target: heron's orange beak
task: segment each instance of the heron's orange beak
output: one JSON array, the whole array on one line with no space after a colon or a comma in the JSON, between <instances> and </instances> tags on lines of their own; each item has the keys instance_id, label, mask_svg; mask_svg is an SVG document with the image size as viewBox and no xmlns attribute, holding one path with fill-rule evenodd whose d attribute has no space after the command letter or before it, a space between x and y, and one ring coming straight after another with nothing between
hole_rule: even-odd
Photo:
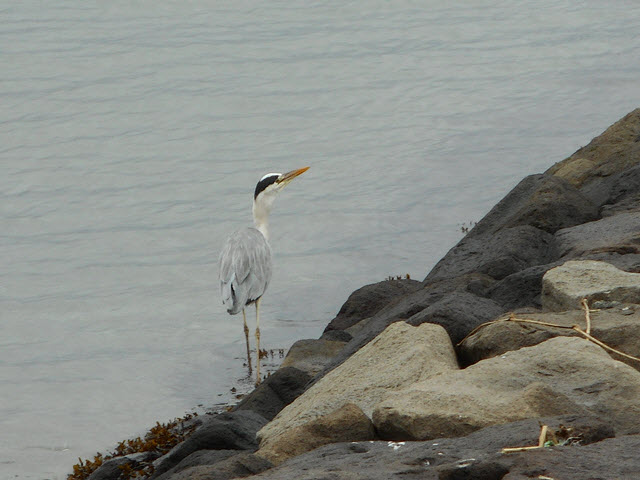
<instances>
[{"instance_id":1,"label":"heron's orange beak","mask_svg":"<svg viewBox=\"0 0 640 480\"><path fill-rule=\"evenodd\" d=\"M296 177L300 175L309 169L311 167L306 167L302 168L291 171L283 174L278 178L277 183L282 183L286 184Z\"/></svg>"}]
</instances>

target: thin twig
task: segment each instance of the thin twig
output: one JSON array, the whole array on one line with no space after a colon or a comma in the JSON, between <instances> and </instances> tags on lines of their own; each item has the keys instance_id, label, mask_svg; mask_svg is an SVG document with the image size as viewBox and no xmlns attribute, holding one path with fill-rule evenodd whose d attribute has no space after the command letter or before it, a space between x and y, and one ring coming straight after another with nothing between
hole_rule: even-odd
<instances>
[{"instance_id":1,"label":"thin twig","mask_svg":"<svg viewBox=\"0 0 640 480\"><path fill-rule=\"evenodd\" d=\"M588 305L585 315L587 322L587 331L582 330L578 325L567 326L561 325L529 319L516 318L512 312L508 318L503 318L482 324L477 327L456 345L459 346L465 342L468 338L481 329L492 324L503 322L509 322L526 323L560 329L568 329L576 331L587 339L607 350L629 359L640 362L640 358L627 354L607 345L590 334L590 330L591 324ZM587 299L583 299L583 306Z\"/></svg>"},{"instance_id":2,"label":"thin twig","mask_svg":"<svg viewBox=\"0 0 640 480\"><path fill-rule=\"evenodd\" d=\"M607 350L608 350L624 357L630 359L640 362L640 358L627 354L607 345L584 331L577 326L574 326L573 329L582 335L587 339Z\"/></svg>"},{"instance_id":3,"label":"thin twig","mask_svg":"<svg viewBox=\"0 0 640 480\"><path fill-rule=\"evenodd\" d=\"M573 327L574 326L569 326L559 325L551 323L545 322L529 319L521 319L517 318L513 317L515 318L511 318L507 321L512 321L520 323L529 323L538 325L551 327L563 329L572 329Z\"/></svg>"},{"instance_id":4,"label":"thin twig","mask_svg":"<svg viewBox=\"0 0 640 480\"><path fill-rule=\"evenodd\" d=\"M542 425L539 437L538 445L533 446L517 447L506 447L501 449L501 453L512 453L533 450L543 448L547 438L548 429L548 425Z\"/></svg>"},{"instance_id":5,"label":"thin twig","mask_svg":"<svg viewBox=\"0 0 640 480\"><path fill-rule=\"evenodd\" d=\"M546 442L548 427L547 425L542 425L539 437L539 440L538 447L544 447L545 442Z\"/></svg>"},{"instance_id":6,"label":"thin twig","mask_svg":"<svg viewBox=\"0 0 640 480\"><path fill-rule=\"evenodd\" d=\"M591 329L591 325L590 312L587 300L586 298L582 298L581 304L585 312L586 326L586 334L590 334Z\"/></svg>"},{"instance_id":7,"label":"thin twig","mask_svg":"<svg viewBox=\"0 0 640 480\"><path fill-rule=\"evenodd\" d=\"M525 451L532 450L536 450L541 448L537 445L533 446L523 447L505 447L501 449L501 453L512 453Z\"/></svg>"}]
</instances>

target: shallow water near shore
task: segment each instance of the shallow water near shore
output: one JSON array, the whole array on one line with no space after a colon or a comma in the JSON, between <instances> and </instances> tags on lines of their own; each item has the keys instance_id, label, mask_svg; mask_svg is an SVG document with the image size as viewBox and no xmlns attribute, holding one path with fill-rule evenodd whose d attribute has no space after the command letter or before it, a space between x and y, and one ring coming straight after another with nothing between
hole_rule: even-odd
<instances>
[{"instance_id":1,"label":"shallow water near shore","mask_svg":"<svg viewBox=\"0 0 640 480\"><path fill-rule=\"evenodd\" d=\"M273 280L261 308L262 346L276 351L271 367L281 361L277 352L300 338L317 338L351 292L360 286L407 273L419 281L462 235L461 227L478 220L525 175L540 172L572 153L640 103L639 8L622 1L575 6L570 2L538 2L534 10L516 2L443 5L439 2L332 2L307 6L249 1L229 7L201 2L149 5L21 2L1 9L2 71L0 86L0 257L0 432L0 479L64 479L78 457L88 458L154 425L198 408L233 401L232 388L248 389L241 316L229 317L219 302L216 258L226 234L251 222L251 195L262 174L311 165L311 169L288 186L274 206L270 228L275 265Z\"/></svg>"}]
</instances>

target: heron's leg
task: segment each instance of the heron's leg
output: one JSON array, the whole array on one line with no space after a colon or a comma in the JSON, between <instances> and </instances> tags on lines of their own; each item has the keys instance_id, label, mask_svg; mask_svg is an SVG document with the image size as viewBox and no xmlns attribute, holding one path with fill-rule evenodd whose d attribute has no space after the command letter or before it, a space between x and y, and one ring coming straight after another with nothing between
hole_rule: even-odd
<instances>
[{"instance_id":1,"label":"heron's leg","mask_svg":"<svg viewBox=\"0 0 640 480\"><path fill-rule=\"evenodd\" d=\"M249 373L251 376L252 370L252 365L250 353L249 336L249 330L247 325L246 318L245 310L244 308L242 309L244 325L244 330L246 343L247 357Z\"/></svg>"},{"instance_id":2,"label":"heron's leg","mask_svg":"<svg viewBox=\"0 0 640 480\"><path fill-rule=\"evenodd\" d=\"M259 309L260 299L255 301L256 313L256 329L255 333L256 341L257 361L256 370L257 374L256 381L256 385L261 382L260 371L260 340L259 317Z\"/></svg>"}]
</instances>

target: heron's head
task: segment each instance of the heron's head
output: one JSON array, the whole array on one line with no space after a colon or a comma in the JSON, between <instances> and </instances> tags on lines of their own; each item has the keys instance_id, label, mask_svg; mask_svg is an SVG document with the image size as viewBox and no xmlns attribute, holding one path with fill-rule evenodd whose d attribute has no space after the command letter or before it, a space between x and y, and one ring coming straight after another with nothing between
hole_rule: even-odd
<instances>
[{"instance_id":1,"label":"heron's head","mask_svg":"<svg viewBox=\"0 0 640 480\"><path fill-rule=\"evenodd\" d=\"M274 201L278 193L292 180L310 168L305 167L282 174L280 173L270 173L262 177L256 186L253 205L253 212L254 222L256 226L268 240L267 219Z\"/></svg>"},{"instance_id":2,"label":"heron's head","mask_svg":"<svg viewBox=\"0 0 640 480\"><path fill-rule=\"evenodd\" d=\"M310 168L308 166L285 173L269 173L263 176L257 184L255 189L254 198L254 203L260 204L264 204L267 208L270 207L277 194L292 180Z\"/></svg>"}]
</instances>

